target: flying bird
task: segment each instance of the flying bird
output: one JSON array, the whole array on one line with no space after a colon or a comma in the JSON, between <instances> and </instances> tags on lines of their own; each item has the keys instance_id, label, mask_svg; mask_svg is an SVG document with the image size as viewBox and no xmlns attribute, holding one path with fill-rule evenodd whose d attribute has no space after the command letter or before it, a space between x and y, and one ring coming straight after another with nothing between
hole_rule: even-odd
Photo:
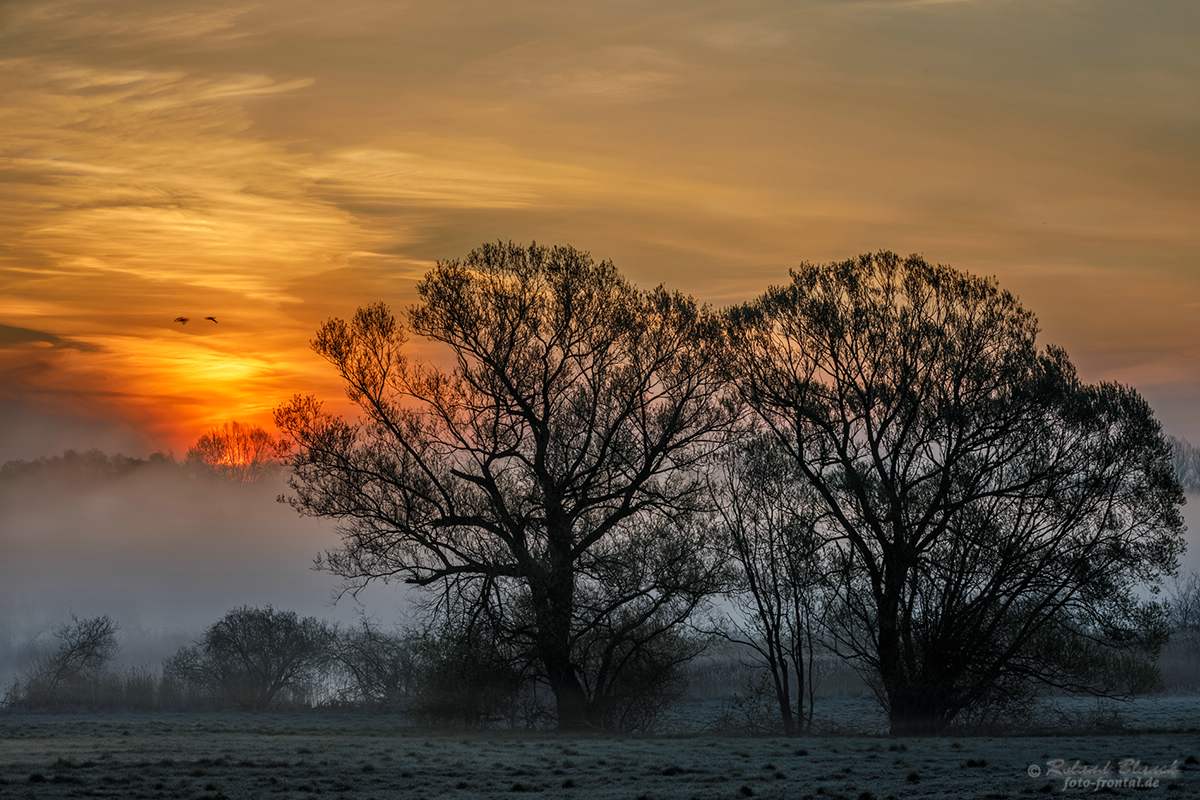
<instances>
[{"instance_id":1,"label":"flying bird","mask_svg":"<svg viewBox=\"0 0 1200 800\"><path fill-rule=\"evenodd\" d=\"M184 316L179 316L174 318L173 322L178 323L182 325L186 325L189 321L189 318Z\"/></svg>"},{"instance_id":2,"label":"flying bird","mask_svg":"<svg viewBox=\"0 0 1200 800\"><path fill-rule=\"evenodd\" d=\"M218 324L218 320L213 316L207 316L206 315L205 320L210 321L215 324Z\"/></svg>"}]
</instances>

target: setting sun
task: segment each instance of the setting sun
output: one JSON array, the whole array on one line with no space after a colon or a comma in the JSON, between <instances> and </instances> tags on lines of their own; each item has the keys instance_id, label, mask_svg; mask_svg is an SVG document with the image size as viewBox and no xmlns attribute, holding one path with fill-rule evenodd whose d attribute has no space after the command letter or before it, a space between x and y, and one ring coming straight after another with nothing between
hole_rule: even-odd
<instances>
[{"instance_id":1,"label":"setting sun","mask_svg":"<svg viewBox=\"0 0 1200 800\"><path fill-rule=\"evenodd\" d=\"M571 242L609 257L641 285L668 283L719 305L746 298L802 260L826 260L884 246L996 276L1038 311L1049 338L1070 348L1090 378L1137 381L1172 430L1197 439L1199 246L1194 218L1196 148L1180 135L1194 120L1183 6L1151 16L1129 6L1089 16L1079 2L824 2L641 12L608 6L540 11L532 29L498 8L474 10L449 51L441 37L453 13L352 1L334 23L314 6L296 14L278 4L156 7L130 0L98 14L72 12L73 3L31 2L5 12L0 86L0 339L1 401L26 415L34 405L71 419L110 419L139 432L129 449L182 448L206 427L231 418L266 423L271 409L303 383L337 401L341 393L306 343L322 319L380 298L401 307L413 300L413 284L435 262L497 238ZM1144 68L1115 69L1114 47ZM1025 55L1012 59L1004 42L1019 42ZM180 313L197 319L184 329L170 323ZM210 331L199 322L209 313L222 321ZM1051 44L1059 34L1073 40L1068 51Z\"/></svg>"}]
</instances>

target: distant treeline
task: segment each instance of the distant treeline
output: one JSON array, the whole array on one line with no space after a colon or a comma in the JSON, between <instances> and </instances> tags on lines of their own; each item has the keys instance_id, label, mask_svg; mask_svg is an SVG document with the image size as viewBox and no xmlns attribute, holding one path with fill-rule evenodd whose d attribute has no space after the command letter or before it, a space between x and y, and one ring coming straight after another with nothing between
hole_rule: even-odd
<instances>
[{"instance_id":1,"label":"distant treeline","mask_svg":"<svg viewBox=\"0 0 1200 800\"><path fill-rule=\"evenodd\" d=\"M1181 438L1169 437L1172 450L1174 468L1181 484L1186 491L1193 492L1200 491L1200 448L1186 440Z\"/></svg>"},{"instance_id":2,"label":"distant treeline","mask_svg":"<svg viewBox=\"0 0 1200 800\"><path fill-rule=\"evenodd\" d=\"M100 481L123 477L150 466L179 466L173 456L156 451L147 458L132 457L119 454L107 454L96 449L84 451L68 450L59 455L29 460L11 460L0 465L0 481L16 481L34 478L61 481Z\"/></svg>"},{"instance_id":3,"label":"distant treeline","mask_svg":"<svg viewBox=\"0 0 1200 800\"><path fill-rule=\"evenodd\" d=\"M59 455L29 460L13 460L0 464L0 482L34 478L60 482L75 481L89 482L116 479L153 467L209 473L241 481L257 480L266 474L281 467L279 443L261 427L229 422L202 435L180 461L171 453L155 452L144 458L107 453L94 449L84 451L68 450Z\"/></svg>"},{"instance_id":4,"label":"distant treeline","mask_svg":"<svg viewBox=\"0 0 1200 800\"><path fill-rule=\"evenodd\" d=\"M239 607L208 627L202 636L155 667L113 668L118 651L118 626L111 617L75 618L53 630L53 641L4 692L2 707L17 711L275 711L319 708L407 713L418 724L475 728L487 726L536 727L551 719L543 689L512 658L501 642L478 629L465 636L450 631L416 630L387 631L366 620L348 628L272 608ZM682 695L683 675L678 668L645 677L645 684L627 686L619 729L646 730L668 704Z\"/></svg>"},{"instance_id":5,"label":"distant treeline","mask_svg":"<svg viewBox=\"0 0 1200 800\"><path fill-rule=\"evenodd\" d=\"M330 710L405 714L417 725L474 729L485 727L538 728L554 724L553 700L547 687L521 664L504 642L477 628L467 637L451 629L385 629L366 619L347 627L269 607L233 609L161 664L117 668L118 624L110 617L75 618L53 629L51 641L0 696L0 710L45 712L270 711ZM658 673L644 672L625 686L609 727L615 731L651 731L672 706L686 699L724 699L723 711L709 723L723 730L750 733L778 733L779 723L768 672L746 660L737 646L708 639L708 646ZM1176 583L1170 594L1172 635L1159 661L1160 672L1145 674L1141 691L1197 691L1200 687L1194 665L1200 654L1200 574ZM859 694L869 689L847 663L825 650L812 677L820 680L825 694Z\"/></svg>"},{"instance_id":6,"label":"distant treeline","mask_svg":"<svg viewBox=\"0 0 1200 800\"><path fill-rule=\"evenodd\" d=\"M122 477L151 466L185 468L203 465L212 470L212 465L203 463L194 447L182 461L169 453L155 452L143 458L119 454L109 454L97 449L81 451L69 450L57 455L26 460L11 460L0 464L0 482L37 478L53 480L103 480ZM1181 485L1188 492L1200 492L1200 447L1181 437L1168 436L1174 468ZM258 469L264 473L281 466L276 460L259 465Z\"/></svg>"}]
</instances>

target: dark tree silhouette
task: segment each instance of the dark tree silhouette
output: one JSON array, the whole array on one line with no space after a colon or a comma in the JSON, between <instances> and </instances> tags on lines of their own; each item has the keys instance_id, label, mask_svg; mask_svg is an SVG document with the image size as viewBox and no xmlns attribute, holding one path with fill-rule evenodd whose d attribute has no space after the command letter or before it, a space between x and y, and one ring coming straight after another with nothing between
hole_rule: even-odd
<instances>
[{"instance_id":1,"label":"dark tree silhouette","mask_svg":"<svg viewBox=\"0 0 1200 800\"><path fill-rule=\"evenodd\" d=\"M437 726L480 728L504 719L513 725L521 691L528 683L522 660L514 657L513 649L500 630L489 624L447 624L443 617L438 626L424 632L419 641L420 672L417 695L411 709L416 717Z\"/></svg>"},{"instance_id":2,"label":"dark tree silhouette","mask_svg":"<svg viewBox=\"0 0 1200 800\"><path fill-rule=\"evenodd\" d=\"M1161 610L1138 600L1134 587L1173 571L1182 548L1181 490L1172 472L1168 446L1148 405L1134 390L1117 384L1083 384L1062 349L1038 347L1036 318L993 281L886 252L826 266L804 265L793 272L791 282L730 313L731 358L740 392L791 455L830 513L840 584L840 646L873 675L895 733L935 731L1010 682L1036 681L1069 689L1106 692L1084 662L1139 645L1161 631Z\"/></svg>"},{"instance_id":3,"label":"dark tree silhouette","mask_svg":"<svg viewBox=\"0 0 1200 800\"><path fill-rule=\"evenodd\" d=\"M335 366L364 417L352 423L326 415L312 398L298 397L276 413L277 426L295 443L293 503L302 513L342 519L343 547L326 556L325 565L354 585L388 577L455 591L524 611L519 617L543 675L554 692L561 728L601 724L604 685L623 660L615 655L626 645L612 642L609 657L588 648L600 626L625 641L647 646L690 610L710 587L715 571L704 530L688 524L687 517L703 500L703 481L695 468L707 457L725 417L718 404L720 323L690 298L663 290L639 291L624 280L610 262L597 262L574 248L493 244L474 251L463 261L440 262L418 286L420 301L408 314L412 331L448 351L450 368L411 363L405 355L406 330L382 304L361 308L351 321L330 320L318 331L313 348ZM659 560L635 565L631 547Z\"/></svg>"},{"instance_id":4,"label":"dark tree silhouette","mask_svg":"<svg viewBox=\"0 0 1200 800\"><path fill-rule=\"evenodd\" d=\"M200 641L182 649L167 662L164 671L171 679L218 696L226 703L247 710L267 710L286 694L305 695L330 659L335 634L324 622L312 617L301 618L293 611L277 611L269 606L264 608L241 607L233 610L208 628Z\"/></svg>"},{"instance_id":5,"label":"dark tree silhouette","mask_svg":"<svg viewBox=\"0 0 1200 800\"><path fill-rule=\"evenodd\" d=\"M393 709L401 708L414 697L419 688L421 636L411 633L393 633L382 630L364 618L358 625L340 633L334 651L334 659L348 677L349 683L342 699L366 707Z\"/></svg>"},{"instance_id":6,"label":"dark tree silhouette","mask_svg":"<svg viewBox=\"0 0 1200 800\"><path fill-rule=\"evenodd\" d=\"M1200 449L1186 440L1169 436L1175 470L1181 484L1187 492L1200 492Z\"/></svg>"},{"instance_id":7,"label":"dark tree silhouette","mask_svg":"<svg viewBox=\"0 0 1200 800\"><path fill-rule=\"evenodd\" d=\"M1169 602L1169 618L1173 631L1192 637L1200 645L1200 573L1193 572L1183 577L1176 579L1170 591Z\"/></svg>"},{"instance_id":8,"label":"dark tree silhouette","mask_svg":"<svg viewBox=\"0 0 1200 800\"><path fill-rule=\"evenodd\" d=\"M1164 656L1164 672L1181 688L1192 690L1200 688L1200 671L1197 667L1200 662L1200 573L1193 572L1175 580L1168 597L1170 639L1168 651Z\"/></svg>"},{"instance_id":9,"label":"dark tree silhouette","mask_svg":"<svg viewBox=\"0 0 1200 800\"><path fill-rule=\"evenodd\" d=\"M48 708L93 705L95 685L117 652L117 623L107 615L81 619L73 616L71 622L63 624L54 629L54 637L57 643L53 650L40 657L26 673L23 681L18 681L8 692L6 704L29 708Z\"/></svg>"},{"instance_id":10,"label":"dark tree silhouette","mask_svg":"<svg viewBox=\"0 0 1200 800\"><path fill-rule=\"evenodd\" d=\"M749 649L770 678L783 730L789 735L800 733L811 721L814 696L813 661L825 574L823 554L825 544L819 525L824 513L821 502L796 466L790 454L769 435L754 427L739 434L721 457L710 486L729 557L738 569L728 597L734 612L719 629L722 636Z\"/></svg>"}]
</instances>

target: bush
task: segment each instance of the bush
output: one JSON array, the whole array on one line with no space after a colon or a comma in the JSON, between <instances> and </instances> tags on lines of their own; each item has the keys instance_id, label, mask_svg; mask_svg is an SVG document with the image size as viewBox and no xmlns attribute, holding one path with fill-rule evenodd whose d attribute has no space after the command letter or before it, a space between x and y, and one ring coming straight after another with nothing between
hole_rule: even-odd
<instances>
[{"instance_id":1,"label":"bush","mask_svg":"<svg viewBox=\"0 0 1200 800\"><path fill-rule=\"evenodd\" d=\"M519 699L527 681L524 673L496 638L476 633L442 632L422 637L419 646L419 675L417 679L417 692L411 708L416 717L424 722L440 726L479 728L498 723L515 724Z\"/></svg>"},{"instance_id":2,"label":"bush","mask_svg":"<svg viewBox=\"0 0 1200 800\"><path fill-rule=\"evenodd\" d=\"M618 665L614 679L609 683L603 696L597 699L599 725L605 730L617 732L644 732L652 729L666 710L686 694L688 676L685 666L705 646L702 641L671 629L666 629L647 642L628 640L617 643L615 661Z\"/></svg>"},{"instance_id":3,"label":"bush","mask_svg":"<svg viewBox=\"0 0 1200 800\"><path fill-rule=\"evenodd\" d=\"M340 685L335 694L337 704L381 710L395 710L406 708L412 701L418 689L422 641L419 635L409 632L390 633L380 630L364 618L358 626L340 633L334 648L334 659L340 674Z\"/></svg>"},{"instance_id":4,"label":"bush","mask_svg":"<svg viewBox=\"0 0 1200 800\"><path fill-rule=\"evenodd\" d=\"M97 708L104 694L103 685L109 678L105 670L117 652L116 624L108 615L82 619L72 616L72 621L56 628L53 635L58 642L54 649L43 654L5 694L5 704L11 707L32 710L57 710L77 708Z\"/></svg>"},{"instance_id":5,"label":"bush","mask_svg":"<svg viewBox=\"0 0 1200 800\"><path fill-rule=\"evenodd\" d=\"M264 608L239 607L209 627L200 641L180 649L164 666L164 676L175 693L186 702L254 710L284 707L309 707L315 704L317 685L326 678L335 640L334 629L314 617L300 617L293 611L278 611L268 606Z\"/></svg>"}]
</instances>

